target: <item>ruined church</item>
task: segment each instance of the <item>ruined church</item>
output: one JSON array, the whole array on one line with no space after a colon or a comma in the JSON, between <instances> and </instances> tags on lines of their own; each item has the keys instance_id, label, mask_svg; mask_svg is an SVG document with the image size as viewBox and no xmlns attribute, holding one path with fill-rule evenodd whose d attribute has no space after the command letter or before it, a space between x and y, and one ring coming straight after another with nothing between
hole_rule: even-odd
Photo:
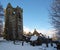
<instances>
[{"instance_id":1,"label":"ruined church","mask_svg":"<svg viewBox=\"0 0 60 50\"><path fill-rule=\"evenodd\" d=\"M10 3L8 3L7 8L5 10L5 30L4 28L5 34L5 38L8 39L12 40L13 39L22 39L23 29L23 12L22 8L21 8L18 6L15 8L12 7Z\"/></svg>"}]
</instances>

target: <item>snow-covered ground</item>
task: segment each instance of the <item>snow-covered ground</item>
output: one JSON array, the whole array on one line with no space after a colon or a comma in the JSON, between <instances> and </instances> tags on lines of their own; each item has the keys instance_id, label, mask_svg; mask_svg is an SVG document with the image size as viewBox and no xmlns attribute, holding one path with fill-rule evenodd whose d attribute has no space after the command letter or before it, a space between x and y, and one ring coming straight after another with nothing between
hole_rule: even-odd
<instances>
[{"instance_id":1,"label":"snow-covered ground","mask_svg":"<svg viewBox=\"0 0 60 50\"><path fill-rule=\"evenodd\" d=\"M24 42L24 43L23 47L21 42L16 42L19 44L15 45L14 46L13 41L8 41L0 39L0 50L58 50L55 48L53 48L57 46L55 44L53 44L53 47L49 44L49 48L48 46L47 48L45 44L43 44L40 46L32 46L28 43Z\"/></svg>"}]
</instances>

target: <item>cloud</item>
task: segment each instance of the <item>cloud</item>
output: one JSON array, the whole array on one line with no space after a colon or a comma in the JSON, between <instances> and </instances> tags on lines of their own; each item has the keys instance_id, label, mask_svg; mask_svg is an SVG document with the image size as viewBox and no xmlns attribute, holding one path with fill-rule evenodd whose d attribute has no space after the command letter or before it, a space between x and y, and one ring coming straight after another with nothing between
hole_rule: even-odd
<instances>
[{"instance_id":1,"label":"cloud","mask_svg":"<svg viewBox=\"0 0 60 50\"><path fill-rule=\"evenodd\" d=\"M30 29L25 26L23 26L24 33L25 32L27 33L30 32Z\"/></svg>"},{"instance_id":2,"label":"cloud","mask_svg":"<svg viewBox=\"0 0 60 50\"><path fill-rule=\"evenodd\" d=\"M43 34L47 36L53 36L51 35L55 34L56 31L54 29L50 29L46 30L47 29L39 30L41 29L36 29L37 31L38 32ZM31 29L25 26L24 27L23 26L24 30L26 33L31 32L33 33L34 29Z\"/></svg>"}]
</instances>

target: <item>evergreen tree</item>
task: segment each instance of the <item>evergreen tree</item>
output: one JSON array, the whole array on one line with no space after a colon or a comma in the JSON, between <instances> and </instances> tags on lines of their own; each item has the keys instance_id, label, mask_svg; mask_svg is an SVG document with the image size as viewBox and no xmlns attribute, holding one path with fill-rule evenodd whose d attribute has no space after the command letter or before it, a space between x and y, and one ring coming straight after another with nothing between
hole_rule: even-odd
<instances>
[{"instance_id":1,"label":"evergreen tree","mask_svg":"<svg viewBox=\"0 0 60 50\"><path fill-rule=\"evenodd\" d=\"M33 35L39 36L40 34L36 31L38 30L34 29Z\"/></svg>"}]
</instances>

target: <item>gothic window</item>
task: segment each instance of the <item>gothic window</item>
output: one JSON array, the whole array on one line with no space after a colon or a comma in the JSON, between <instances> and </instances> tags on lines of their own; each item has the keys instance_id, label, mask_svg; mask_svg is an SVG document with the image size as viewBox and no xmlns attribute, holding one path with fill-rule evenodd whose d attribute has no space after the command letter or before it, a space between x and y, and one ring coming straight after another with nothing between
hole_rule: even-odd
<instances>
[{"instance_id":1,"label":"gothic window","mask_svg":"<svg viewBox=\"0 0 60 50\"><path fill-rule=\"evenodd\" d=\"M18 26L18 30L21 30L21 26L19 24Z\"/></svg>"},{"instance_id":2,"label":"gothic window","mask_svg":"<svg viewBox=\"0 0 60 50\"><path fill-rule=\"evenodd\" d=\"M21 19L21 15L22 14L18 13L19 18Z\"/></svg>"},{"instance_id":3,"label":"gothic window","mask_svg":"<svg viewBox=\"0 0 60 50\"><path fill-rule=\"evenodd\" d=\"M12 13L15 14L15 12Z\"/></svg>"},{"instance_id":4,"label":"gothic window","mask_svg":"<svg viewBox=\"0 0 60 50\"><path fill-rule=\"evenodd\" d=\"M10 10L11 12L10 8L8 8L8 12L10 15Z\"/></svg>"},{"instance_id":5,"label":"gothic window","mask_svg":"<svg viewBox=\"0 0 60 50\"><path fill-rule=\"evenodd\" d=\"M10 11L10 8L8 8L8 11Z\"/></svg>"}]
</instances>

